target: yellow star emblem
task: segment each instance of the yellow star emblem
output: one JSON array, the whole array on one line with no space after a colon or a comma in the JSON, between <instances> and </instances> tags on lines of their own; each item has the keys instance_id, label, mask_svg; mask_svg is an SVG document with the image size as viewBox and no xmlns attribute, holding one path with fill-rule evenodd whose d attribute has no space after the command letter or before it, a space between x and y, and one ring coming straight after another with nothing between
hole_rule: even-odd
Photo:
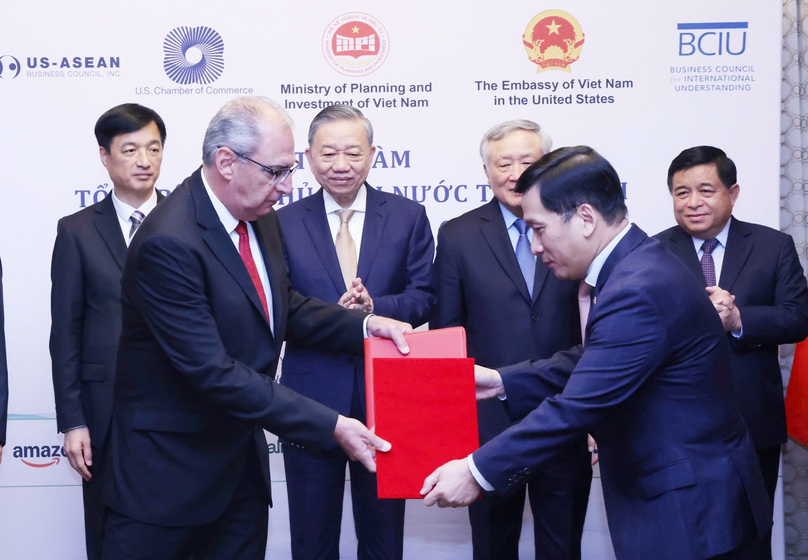
<instances>
[{"instance_id":1,"label":"yellow star emblem","mask_svg":"<svg viewBox=\"0 0 808 560\"><path fill-rule=\"evenodd\" d=\"M359 30L358 26L354 26L352 29L352 33L357 34L359 33L360 29Z\"/></svg>"},{"instance_id":2,"label":"yellow star emblem","mask_svg":"<svg viewBox=\"0 0 808 560\"><path fill-rule=\"evenodd\" d=\"M554 19L553 19L551 23L552 24L545 26L548 28L549 32L548 34L559 34L559 33L558 29L562 26L556 23Z\"/></svg>"}]
</instances>

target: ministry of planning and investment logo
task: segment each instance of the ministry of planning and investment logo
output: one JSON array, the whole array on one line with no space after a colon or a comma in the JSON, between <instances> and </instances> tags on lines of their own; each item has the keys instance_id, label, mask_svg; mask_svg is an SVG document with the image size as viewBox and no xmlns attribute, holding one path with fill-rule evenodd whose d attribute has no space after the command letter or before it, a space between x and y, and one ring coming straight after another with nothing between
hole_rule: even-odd
<instances>
[{"instance_id":1,"label":"ministry of planning and investment logo","mask_svg":"<svg viewBox=\"0 0 808 560\"><path fill-rule=\"evenodd\" d=\"M378 20L369 14L358 12L353 12L340 15L328 24L322 38L322 48L325 59L331 67L342 74L352 76L362 76L372 73L383 64L389 54L389 38L386 30Z\"/></svg>"},{"instance_id":2,"label":"ministry of planning and investment logo","mask_svg":"<svg viewBox=\"0 0 808 560\"><path fill-rule=\"evenodd\" d=\"M0 79L8 80L16 78L20 73L21 66L18 59L11 55L0 55Z\"/></svg>"},{"instance_id":3,"label":"ministry of planning and investment logo","mask_svg":"<svg viewBox=\"0 0 808 560\"><path fill-rule=\"evenodd\" d=\"M174 82L185 85L190 84L208 84L217 80L222 74L224 67L224 43L219 33L208 27L183 27L174 28L166 37L163 44L164 56L164 69L169 78Z\"/></svg>"},{"instance_id":4,"label":"ministry of planning and investment logo","mask_svg":"<svg viewBox=\"0 0 808 560\"><path fill-rule=\"evenodd\" d=\"M571 72L569 66L578 60L585 38L583 31L577 20L569 14L560 10L547 10L536 15L529 23L522 38L529 59L538 66L537 73L553 69Z\"/></svg>"}]
</instances>

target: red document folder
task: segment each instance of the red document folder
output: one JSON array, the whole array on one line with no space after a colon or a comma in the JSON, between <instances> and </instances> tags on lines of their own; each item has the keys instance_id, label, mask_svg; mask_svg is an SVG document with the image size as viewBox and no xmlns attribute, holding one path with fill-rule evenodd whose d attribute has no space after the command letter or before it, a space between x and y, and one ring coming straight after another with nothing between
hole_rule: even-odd
<instances>
[{"instance_id":1,"label":"red document folder","mask_svg":"<svg viewBox=\"0 0 808 560\"><path fill-rule=\"evenodd\" d=\"M365 339L365 355L368 425L376 428L378 435L392 443L391 452L376 454L378 498L419 498L424 479L438 467L451 460L465 457L479 447L473 364L473 359L466 358L465 331L459 327L414 333L406 336L410 349L410 355L402 356L391 341L377 338Z\"/></svg>"}]
</instances>

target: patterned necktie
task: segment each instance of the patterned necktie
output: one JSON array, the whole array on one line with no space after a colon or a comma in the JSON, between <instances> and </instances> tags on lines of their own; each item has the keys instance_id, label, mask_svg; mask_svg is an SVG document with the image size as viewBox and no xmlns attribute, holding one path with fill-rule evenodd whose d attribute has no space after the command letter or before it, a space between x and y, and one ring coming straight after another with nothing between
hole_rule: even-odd
<instances>
[{"instance_id":1,"label":"patterned necktie","mask_svg":"<svg viewBox=\"0 0 808 560\"><path fill-rule=\"evenodd\" d=\"M585 333L591 306L591 295L593 291L593 287L588 284L582 279L579 284L578 297L578 301L582 344L585 338Z\"/></svg>"},{"instance_id":2,"label":"patterned necktie","mask_svg":"<svg viewBox=\"0 0 808 560\"><path fill-rule=\"evenodd\" d=\"M530 246L531 242L527 235L528 227L522 219L518 219L513 223L519 233L519 237L515 249L516 258L527 286L529 294L532 300L536 263L535 258L531 251Z\"/></svg>"},{"instance_id":3,"label":"patterned necktie","mask_svg":"<svg viewBox=\"0 0 808 560\"><path fill-rule=\"evenodd\" d=\"M342 275L347 289L350 289L352 282L356 277L357 271L357 256L355 243L350 233L348 224L355 210L341 210L336 213L340 219L340 224L335 241L335 247Z\"/></svg>"},{"instance_id":4,"label":"patterned necktie","mask_svg":"<svg viewBox=\"0 0 808 560\"><path fill-rule=\"evenodd\" d=\"M269 319L268 306L265 291L257 268L251 252L248 230L245 221L240 221L235 229L239 236L238 250L256 290L262 305L265 312L265 316Z\"/></svg>"},{"instance_id":5,"label":"patterned necktie","mask_svg":"<svg viewBox=\"0 0 808 560\"><path fill-rule=\"evenodd\" d=\"M707 285L708 286L716 286L717 284L715 265L714 260L712 256L712 252L718 244L718 240L715 238L704 241L704 242L701 248L703 255L701 259L701 265Z\"/></svg>"},{"instance_id":6,"label":"patterned necktie","mask_svg":"<svg viewBox=\"0 0 808 560\"><path fill-rule=\"evenodd\" d=\"M135 210L130 217L130 220L132 223L129 233L128 240L130 241L138 228L142 223L146 216L139 210Z\"/></svg>"}]
</instances>

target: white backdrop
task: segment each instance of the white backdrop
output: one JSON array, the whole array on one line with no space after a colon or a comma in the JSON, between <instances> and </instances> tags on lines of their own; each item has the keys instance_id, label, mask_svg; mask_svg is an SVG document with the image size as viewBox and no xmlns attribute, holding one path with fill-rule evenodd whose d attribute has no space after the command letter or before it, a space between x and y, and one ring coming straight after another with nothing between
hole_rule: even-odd
<instances>
[{"instance_id":1,"label":"white backdrop","mask_svg":"<svg viewBox=\"0 0 808 560\"><path fill-rule=\"evenodd\" d=\"M481 135L496 122L525 117L539 122L558 145L590 144L611 161L625 183L631 219L651 234L674 224L665 179L668 163L681 149L702 143L722 147L738 165L741 194L735 213L739 218L778 227L781 3L773 0L681 0L675 3L597 2L562 0L552 3L468 3L343 1L219 3L183 0L152 6L86 0L78 4L31 0L5 8L0 43L0 158L3 202L0 206L0 255L3 259L11 416L0 476L0 558L83 558L79 479L60 452L62 437L56 434L48 349L50 258L58 219L99 199L111 189L91 130L100 113L117 104L135 101L156 109L166 121L168 136L159 188L169 191L199 165L203 130L221 104L240 93L265 94L286 105L296 123L297 150L303 152L308 124L322 103L341 101L360 106L374 124L378 154L369 183L424 203L434 227L491 199L477 150ZM405 555L409 558L466 558L471 555L465 511L426 511L419 502L408 503ZM276 507L271 513L269 558L289 557L283 472L280 453L273 454ZM585 539L586 558L612 558L597 479ZM546 52L579 56L564 69L533 63L523 43L523 35L551 43L567 38L581 47L577 54L560 47ZM295 177L294 201L317 186L305 167ZM345 558L355 554L348 515L343 548ZM550 10L555 32L536 16ZM525 530L523 549L529 550L531 530ZM187 37L187 52L178 47L180 38ZM775 542L782 542L779 522Z\"/></svg>"}]
</instances>

